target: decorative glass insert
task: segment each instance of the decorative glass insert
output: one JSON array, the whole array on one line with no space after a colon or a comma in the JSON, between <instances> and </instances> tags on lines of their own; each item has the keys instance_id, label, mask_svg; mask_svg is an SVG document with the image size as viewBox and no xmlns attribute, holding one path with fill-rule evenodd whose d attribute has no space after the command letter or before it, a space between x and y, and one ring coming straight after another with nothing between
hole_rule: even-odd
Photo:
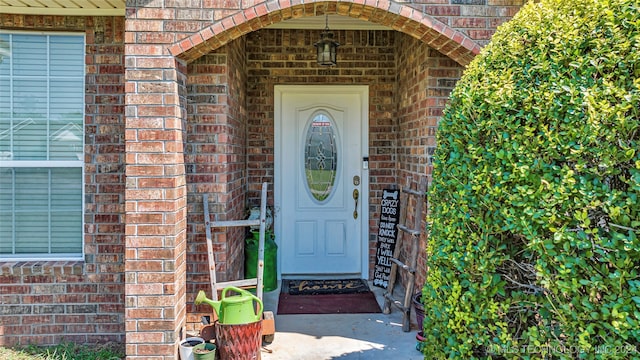
<instances>
[{"instance_id":1,"label":"decorative glass insert","mask_svg":"<svg viewBox=\"0 0 640 360\"><path fill-rule=\"evenodd\" d=\"M327 199L331 194L334 188L336 177L338 156L337 149L335 128L329 117L323 113L316 113L309 125L306 132L304 155L305 172L308 190L316 200L321 202Z\"/></svg>"}]
</instances>

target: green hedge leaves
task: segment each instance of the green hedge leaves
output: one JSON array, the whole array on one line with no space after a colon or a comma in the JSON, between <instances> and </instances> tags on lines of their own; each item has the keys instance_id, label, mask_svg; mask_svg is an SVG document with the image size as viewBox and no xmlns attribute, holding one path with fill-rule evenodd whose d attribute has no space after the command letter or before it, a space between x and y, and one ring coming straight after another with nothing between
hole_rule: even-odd
<instances>
[{"instance_id":1,"label":"green hedge leaves","mask_svg":"<svg viewBox=\"0 0 640 360\"><path fill-rule=\"evenodd\" d=\"M422 298L425 306L425 355L430 359L549 359L640 359L640 61L640 3L636 0L543 0L526 4L514 19L500 27L491 42L469 66L453 92L439 128L433 182L430 193L428 272Z\"/></svg>"}]
</instances>

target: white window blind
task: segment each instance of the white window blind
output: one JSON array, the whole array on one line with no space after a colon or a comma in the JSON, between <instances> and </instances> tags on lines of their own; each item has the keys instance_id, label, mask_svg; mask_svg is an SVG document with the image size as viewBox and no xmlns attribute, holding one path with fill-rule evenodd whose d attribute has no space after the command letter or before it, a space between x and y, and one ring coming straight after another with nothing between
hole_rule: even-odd
<instances>
[{"instance_id":1,"label":"white window blind","mask_svg":"<svg viewBox=\"0 0 640 360\"><path fill-rule=\"evenodd\" d=\"M0 259L81 259L83 254L83 175L84 61L85 51L84 36L77 34L61 34L15 33L1 32L0 37Z\"/></svg>"}]
</instances>

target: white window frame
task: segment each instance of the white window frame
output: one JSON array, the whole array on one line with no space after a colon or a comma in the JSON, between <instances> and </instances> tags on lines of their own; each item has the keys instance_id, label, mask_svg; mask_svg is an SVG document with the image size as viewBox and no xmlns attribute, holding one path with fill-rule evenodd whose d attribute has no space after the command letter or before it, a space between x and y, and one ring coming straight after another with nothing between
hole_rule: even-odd
<instances>
[{"instance_id":1,"label":"white window frame","mask_svg":"<svg viewBox=\"0 0 640 360\"><path fill-rule=\"evenodd\" d=\"M64 254L65 253L48 254L44 253L22 254L0 254L0 262L33 261L80 261L84 260L85 254L85 245L84 240L85 230L85 175L84 152L85 144L84 140L85 136L85 126L84 121L86 114L86 103L83 103L82 110L82 117L83 121L82 126L82 143L81 147L83 156L77 160L2 160L0 157L0 168L81 168L81 215L81 234L80 238L81 252ZM83 39L83 49L85 49L82 54L83 72L83 85L82 92L85 93L86 83L86 34L82 32L29 31L11 30L0 30L0 34L22 34L47 36L81 36ZM47 54L46 64L49 65L49 54ZM13 75L10 73L9 78L12 83ZM12 57L8 57L9 61L13 61ZM50 80L49 74L46 81ZM13 86L9 87L13 92ZM13 63L10 68L13 69ZM48 105L47 110L51 107Z\"/></svg>"}]
</instances>

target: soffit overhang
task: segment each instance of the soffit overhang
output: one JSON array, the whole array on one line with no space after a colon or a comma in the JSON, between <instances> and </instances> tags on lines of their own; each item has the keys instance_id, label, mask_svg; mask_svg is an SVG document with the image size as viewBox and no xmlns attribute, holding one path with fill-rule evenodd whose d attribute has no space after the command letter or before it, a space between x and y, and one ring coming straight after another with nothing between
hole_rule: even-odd
<instances>
[{"instance_id":1,"label":"soffit overhang","mask_svg":"<svg viewBox=\"0 0 640 360\"><path fill-rule=\"evenodd\" d=\"M0 0L0 8L2 13L13 14L38 15L77 16L125 16L125 0Z\"/></svg>"}]
</instances>

